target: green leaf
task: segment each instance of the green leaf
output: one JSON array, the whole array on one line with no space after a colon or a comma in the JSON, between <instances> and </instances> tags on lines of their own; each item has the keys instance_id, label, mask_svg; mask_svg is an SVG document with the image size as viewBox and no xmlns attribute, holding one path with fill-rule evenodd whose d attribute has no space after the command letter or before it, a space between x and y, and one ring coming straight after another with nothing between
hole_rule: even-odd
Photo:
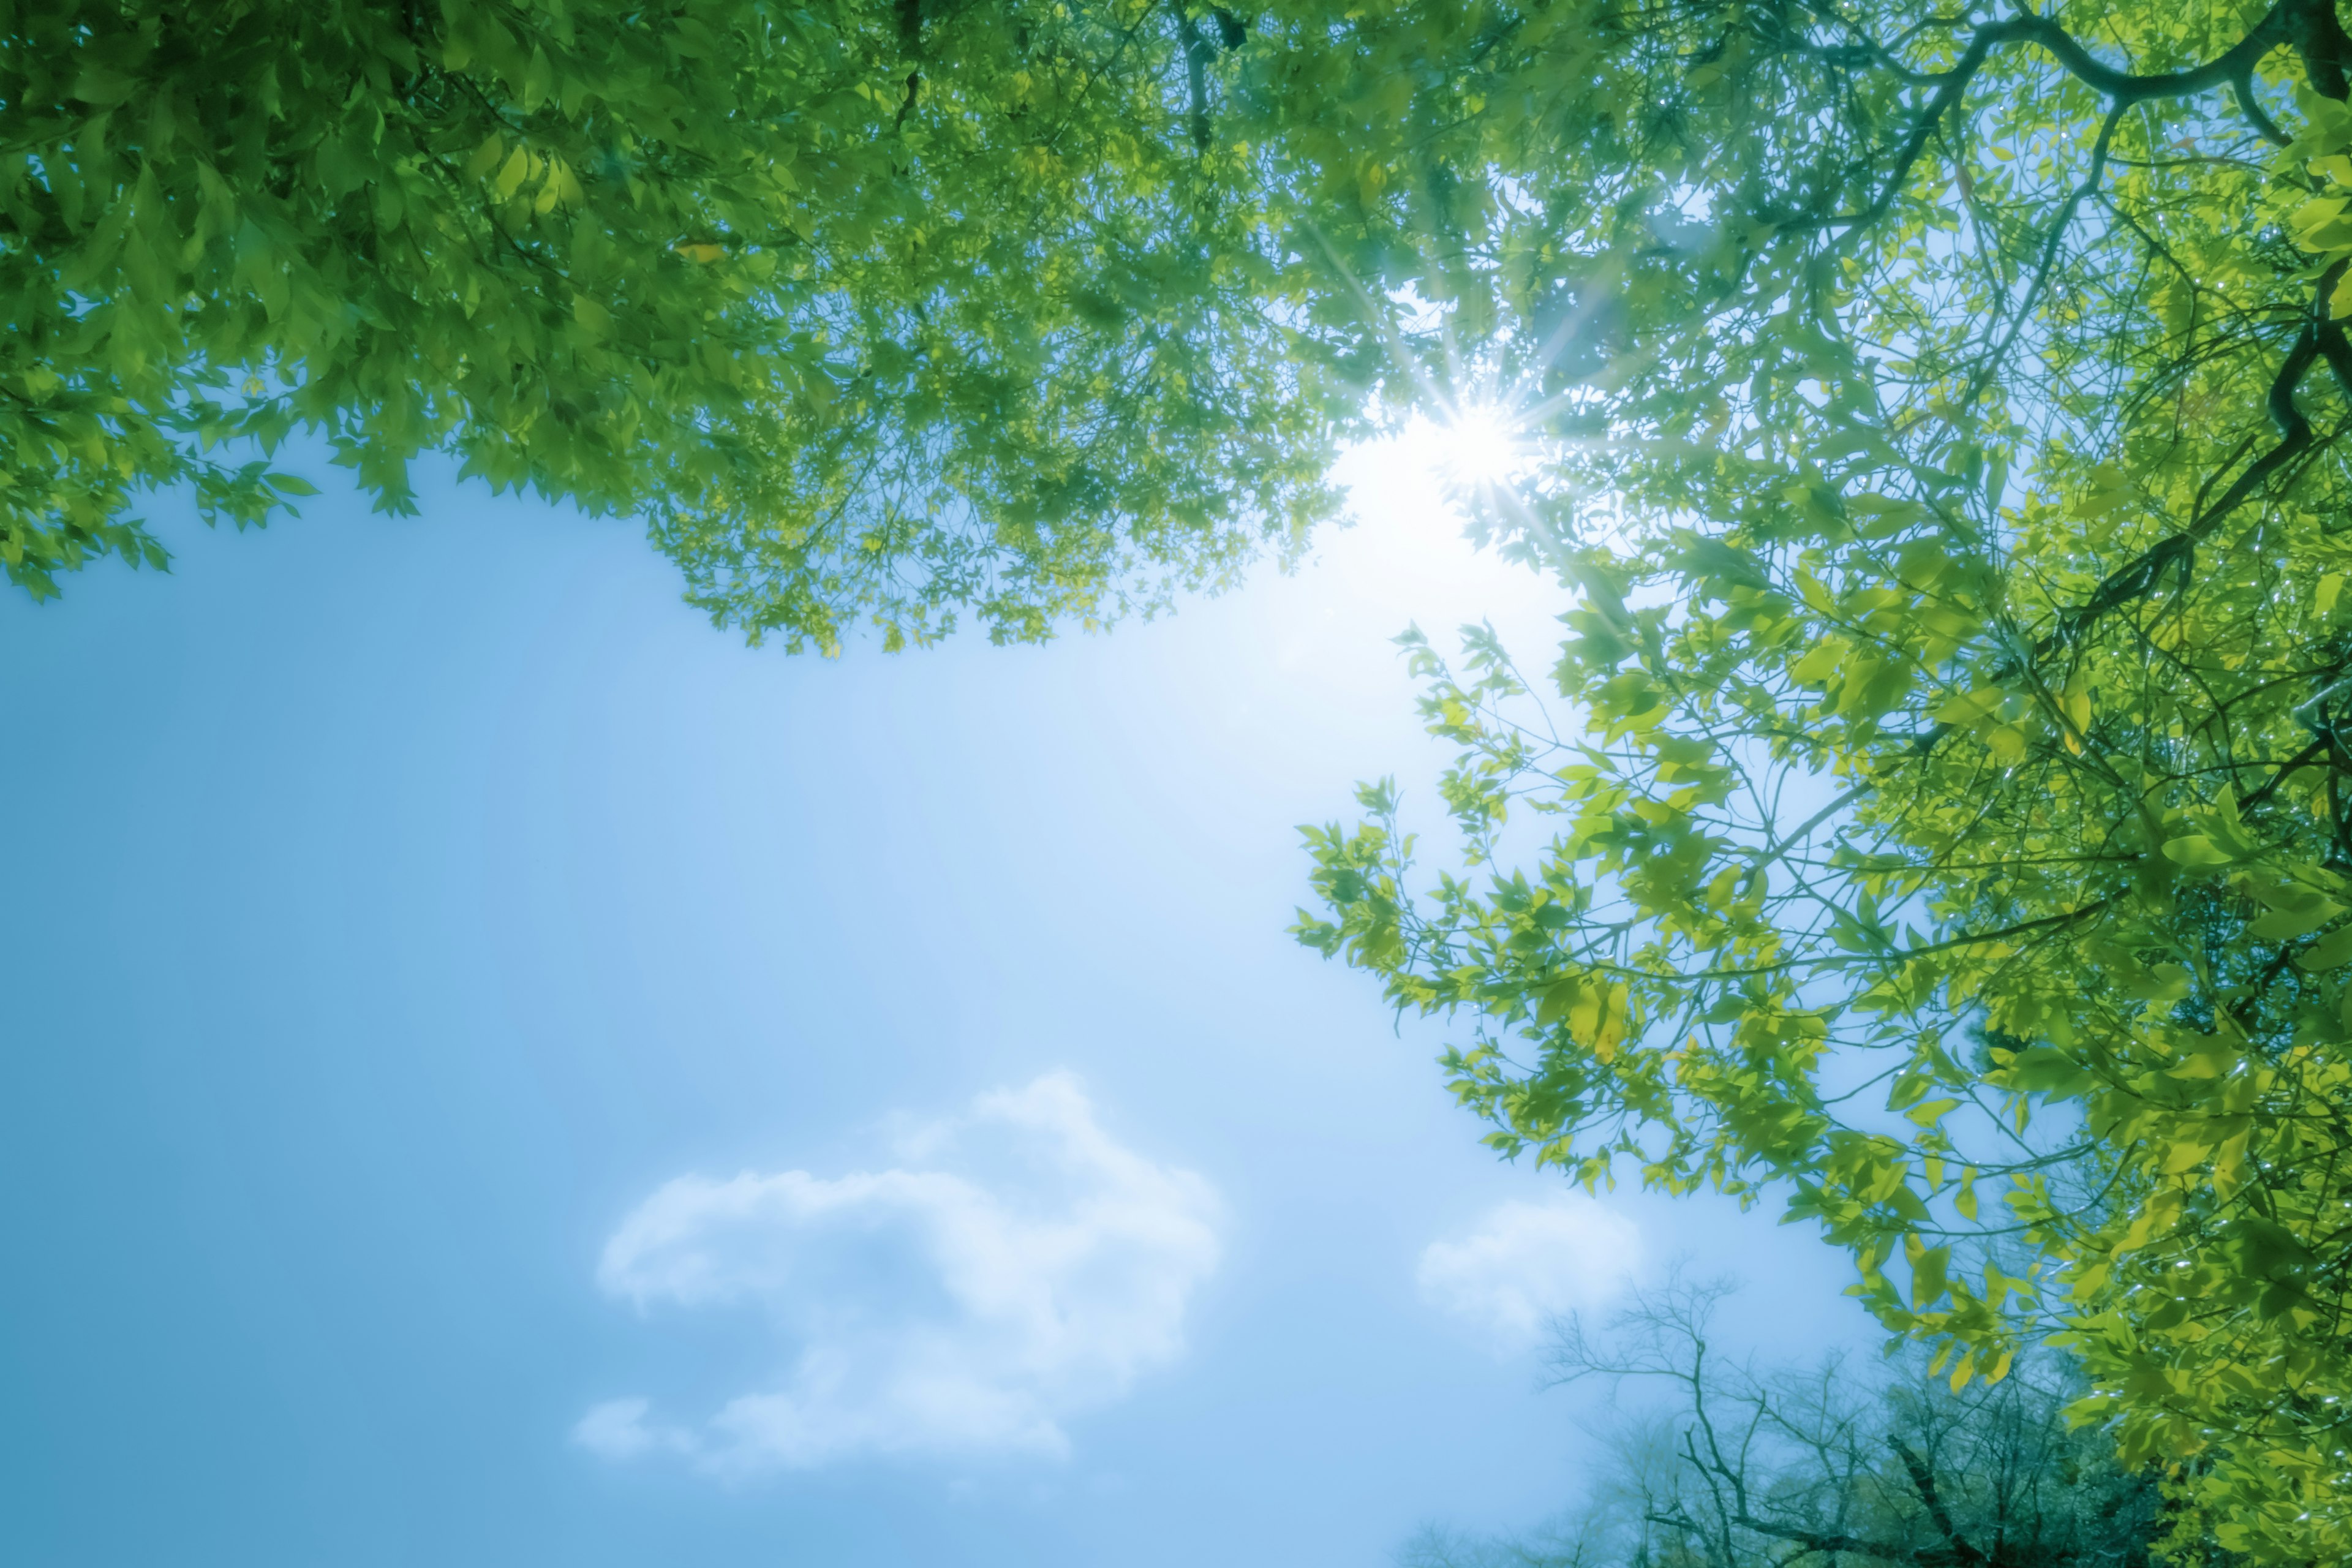
<instances>
[{"instance_id":1,"label":"green leaf","mask_svg":"<svg viewBox=\"0 0 2352 1568\"><path fill-rule=\"evenodd\" d=\"M2212 838L2202 835L2188 835L2174 838L2163 845L2162 852L2167 858L2184 868L2195 870L2217 868L2232 863L2234 858Z\"/></svg>"},{"instance_id":2,"label":"green leaf","mask_svg":"<svg viewBox=\"0 0 2352 1568\"><path fill-rule=\"evenodd\" d=\"M2321 939L2309 948L2295 955L2294 963L2308 973L2317 973L2336 968L2352 960L2352 925Z\"/></svg>"}]
</instances>

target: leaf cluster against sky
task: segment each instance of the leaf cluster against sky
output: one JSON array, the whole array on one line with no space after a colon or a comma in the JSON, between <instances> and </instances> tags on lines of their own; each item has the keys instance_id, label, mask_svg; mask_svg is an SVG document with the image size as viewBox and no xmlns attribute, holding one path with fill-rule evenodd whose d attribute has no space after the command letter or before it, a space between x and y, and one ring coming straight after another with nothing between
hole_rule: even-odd
<instances>
[{"instance_id":1,"label":"leaf cluster against sky","mask_svg":"<svg viewBox=\"0 0 2352 1568\"><path fill-rule=\"evenodd\" d=\"M2128 1457L2179 1461L2229 1548L2283 1560L2352 1556L2346 1425L2352 848L2345 537L2352 42L2326 0L2184 7L2126 0L2020 14L1742 1L1274 9L685 4L632 12L538 5L18 6L0 61L5 452L0 562L36 595L93 553L163 560L130 508L142 488L191 485L208 514L258 521L301 485L247 456L311 429L395 510L415 455L447 451L488 481L646 516L702 609L740 632L825 649L868 623L893 647L971 617L1002 640L1160 604L1327 517L1331 444L1378 392L1502 400L1541 460L1534 483L1490 508L1488 533L1577 587L1554 721L1498 642L1475 637L1459 669L1422 649L1433 725L1465 749L1445 793L1482 869L1513 814L1560 827L1522 868L1412 898L1390 795L1370 792L1370 826L1315 840L1330 920L1303 933L1382 973L1397 1002L1485 1017L1451 1067L1497 1139L1597 1182L1622 1161L1666 1186L1780 1187L1861 1265L1860 1294L1892 1330L1939 1343L1956 1381L2000 1377L2022 1337L2056 1331L2083 1357Z\"/></svg>"},{"instance_id":2,"label":"leaf cluster against sky","mask_svg":"<svg viewBox=\"0 0 2352 1568\"><path fill-rule=\"evenodd\" d=\"M1560 662L1541 678L1482 633L1451 663L1417 640L1432 729L1462 747L1444 793L1468 853L1425 891L1391 791L1367 790L1368 823L1312 836L1326 918L1300 934L1385 976L1393 1001L1476 1021L1449 1063L1459 1096L1496 1124L1493 1141L1597 1183L1627 1165L1654 1184L1768 1192L1856 1255L1862 1298L1891 1330L1935 1342L1954 1382L2001 1377L2023 1342L2055 1333L2095 1374L2081 1417L2113 1420L2126 1458L2180 1465L2225 1547L2279 1561L2335 1560L2352 1543L2346 1420L2352 1006L2352 750L2347 750L2344 433L2352 362L2343 325L2346 36L2326 5L2069 5L2045 16L1769 5L1548 12L1506 26L1454 86L1455 170L1489 170L1462 235L1462 312L1532 447L1550 458L1534 486L1491 498L1490 529L1580 588ZM1528 820L1554 836L1530 851L1506 831Z\"/></svg>"}]
</instances>

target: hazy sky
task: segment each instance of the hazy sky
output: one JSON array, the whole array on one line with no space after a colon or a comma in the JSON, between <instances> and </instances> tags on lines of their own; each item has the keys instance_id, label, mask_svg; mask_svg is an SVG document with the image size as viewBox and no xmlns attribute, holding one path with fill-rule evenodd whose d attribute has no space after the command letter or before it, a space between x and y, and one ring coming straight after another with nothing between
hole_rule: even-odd
<instances>
[{"instance_id":1,"label":"hazy sky","mask_svg":"<svg viewBox=\"0 0 2352 1568\"><path fill-rule=\"evenodd\" d=\"M1395 771L1423 803L1434 766L1389 636L1489 614L1540 656L1558 591L1458 543L1412 454L1359 456L1364 518L1305 570L1101 637L817 660L749 650L698 619L635 528L443 485L418 521L378 519L336 490L263 535L213 535L158 507L180 562L170 578L99 564L48 606L0 600L0 729L8 777L0 1210L12 1257L0 1302L0 1560L32 1565L933 1565L1380 1564L1417 1523L1522 1526L1572 1500L1592 1448L1578 1398L1539 1390L1542 1323L1687 1256L1748 1278L1742 1328L1790 1352L1868 1338L1838 1255L1763 1216L1623 1194L1595 1204L1489 1156L1442 1089L1433 1028L1392 1026L1371 984L1282 935L1305 887L1296 825L1349 815L1353 780Z\"/></svg>"}]
</instances>

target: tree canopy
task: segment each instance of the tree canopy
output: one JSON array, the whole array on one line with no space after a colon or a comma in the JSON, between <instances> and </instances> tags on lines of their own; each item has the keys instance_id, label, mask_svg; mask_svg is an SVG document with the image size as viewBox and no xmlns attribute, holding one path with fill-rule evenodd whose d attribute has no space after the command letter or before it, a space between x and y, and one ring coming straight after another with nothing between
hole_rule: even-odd
<instances>
[{"instance_id":1,"label":"tree canopy","mask_svg":"<svg viewBox=\"0 0 2352 1568\"><path fill-rule=\"evenodd\" d=\"M698 603L723 625L825 647L868 620L892 643L938 635L964 605L997 637L1037 637L1058 616L1104 616L1287 550L1332 506L1324 480L1335 423L1361 398L1335 373L1358 318L1309 308L1239 149L1209 135L1209 71L1241 41L1238 22L1123 0L1106 5L684 0L657 4L230 0L215 5L22 0L0 11L0 564L37 597L95 554L163 564L163 546L131 510L141 491L189 486L207 517L257 522L310 486L254 458L307 430L387 510L409 509L411 459L444 452L488 482L646 517Z\"/></svg>"},{"instance_id":2,"label":"tree canopy","mask_svg":"<svg viewBox=\"0 0 2352 1568\"><path fill-rule=\"evenodd\" d=\"M2231 1550L2284 1563L2352 1557L2347 1299L2352 1259L2352 754L2346 418L2352 390L2352 117L2344 101L2352 48L2331 5L2069 4L2050 9L1727 2L1461 11L1480 41L1415 89L1417 179L1477 222L1423 229L1428 275L1459 279L1456 348L1523 426L1535 475L1485 502L1486 527L1577 585L1566 644L1547 675L1474 627L1458 659L1412 638L1432 729L1461 748L1443 790L1464 850L1423 881L1391 787L1366 789L1367 821L1311 835L1323 910L1299 934L1381 974L1394 1003L1465 1021L1448 1071L1496 1143L1599 1184L1615 1174L1781 1200L1856 1256L1860 1296L1891 1330L1934 1343L1955 1384L2001 1377L2026 1342L2054 1333L2092 1375L2079 1417L2112 1424L2126 1461L2179 1465ZM1364 21L1404 57L1418 8Z\"/></svg>"},{"instance_id":3,"label":"tree canopy","mask_svg":"<svg viewBox=\"0 0 2352 1568\"><path fill-rule=\"evenodd\" d=\"M598 510L640 512L715 620L794 647L931 638L967 615L1003 639L1150 605L1298 542L1334 506L1323 475L1336 438L1382 393L1497 403L1522 433L1529 477L1480 499L1486 534L1575 588L1561 658L1538 679L1484 633L1453 663L1416 639L1432 726L1463 748L1444 795L1465 837L1458 867L1420 883L1391 790L1367 791L1368 823L1318 832L1313 944L1378 971L1394 1001L1471 1020L1449 1070L1496 1142L1573 1173L1784 1198L1857 1258L1866 1305L1966 1385L2054 1332L2081 1358L2126 1460L2178 1463L2229 1549L2280 1562L2352 1558L2346 1346L2352 1142L2352 611L2344 424L2352 395L2352 46L2329 0L2070 0L2047 11L1849 0L1288 0L1255 15L1179 0L858 3L239 0L202 7L24 0L0 12L0 565L36 595L96 554L163 563L137 497L187 486L208 516L258 521L304 487L267 455L307 431L394 510L420 454Z\"/></svg>"}]
</instances>

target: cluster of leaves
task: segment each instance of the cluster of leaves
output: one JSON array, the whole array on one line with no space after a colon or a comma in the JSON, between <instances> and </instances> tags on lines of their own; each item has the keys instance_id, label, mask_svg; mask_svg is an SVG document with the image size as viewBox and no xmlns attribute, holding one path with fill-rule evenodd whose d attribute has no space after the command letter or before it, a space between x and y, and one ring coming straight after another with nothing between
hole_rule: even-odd
<instances>
[{"instance_id":1,"label":"cluster of leaves","mask_svg":"<svg viewBox=\"0 0 2352 1568\"><path fill-rule=\"evenodd\" d=\"M715 620L826 648L862 619L894 642L939 635L966 605L998 638L1039 637L1055 616L1112 615L1297 542L1332 505L1323 479L1335 419L1360 395L1330 368L1345 337L1305 309L1246 149L1211 135L1209 110L1242 28L1208 36L1185 14L1137 0L967 7L937 0L677 0L635 7L572 0L242 0L195 7L127 0L10 0L0 26L0 564L37 597L94 554L162 565L163 550L131 510L140 491L191 487L205 516L256 523L308 487L267 462L289 434L311 432L386 510L410 509L410 460L442 452L497 488L525 487L601 511L644 511Z\"/></svg>"},{"instance_id":2,"label":"cluster of leaves","mask_svg":"<svg viewBox=\"0 0 2352 1568\"><path fill-rule=\"evenodd\" d=\"M1640 1295L1597 1336L1572 1321L1560 1326L1552 1362L1560 1382L1597 1381L1641 1401L1612 1436L1610 1460L1581 1508L1530 1537L1489 1539L1427 1531L1402 1556L1407 1568L1824 1568L1856 1561L1922 1568L2147 1568L2153 1563L2215 1568L2230 1560L2158 1467L2122 1468L2099 1436L2068 1424L2063 1409L2078 1387L2061 1357L2040 1356L2001 1384L1949 1391L1908 1356L1896 1370L1860 1371L1834 1357L1810 1371L1762 1366L1721 1348L1714 1321L1727 1289L1677 1281Z\"/></svg>"},{"instance_id":3,"label":"cluster of leaves","mask_svg":"<svg viewBox=\"0 0 2352 1568\"><path fill-rule=\"evenodd\" d=\"M1318 834L1316 945L1379 970L1398 1003L1479 1019L1451 1068L1496 1140L1598 1183L1629 1160L1647 1181L1758 1194L1773 1184L1861 1261L1860 1294L1892 1329L1937 1343L1956 1381L2000 1380L2027 1335L2058 1329L2082 1356L2128 1457L2188 1456L2230 1548L2280 1560L2352 1558L2345 1310L2352 1285L2352 801L2347 412L2352 293L2352 47L2329 0L2073 0L2045 15L1811 0L1290 0L1263 16L1150 1L674 0L633 8L578 0L0 0L0 566L37 595L94 554L164 559L131 509L140 491L189 486L207 516L258 522L304 488L267 458L307 430L395 511L427 451L491 482L646 515L701 607L752 637L829 648L862 622L892 644L941 636L962 611L1003 639L1139 608L1298 542L1333 500L1321 477L1335 432L1392 374L1488 375L1550 460L1525 492L1487 497L1486 528L1581 587L1550 714L1500 647L1476 638L1458 673L1417 644L1470 864L1415 898L1390 793L1361 828ZM1559 829L1518 868L1471 880L1528 818ZM1377 336L1404 288L1446 333Z\"/></svg>"},{"instance_id":4,"label":"cluster of leaves","mask_svg":"<svg viewBox=\"0 0 2352 1568\"><path fill-rule=\"evenodd\" d=\"M1457 668L1413 638L1432 730L1462 749L1443 787L1467 847L1461 868L1418 886L1391 789L1366 790L1364 824L1309 835L1324 914L1302 917L1302 939L1379 973L1395 1004L1473 1022L1447 1067L1495 1142L1599 1184L1629 1163L1647 1183L1784 1197L1859 1261L1857 1293L1892 1331L1932 1343L1955 1385L2000 1379L2029 1340L2056 1333L2093 1379L2077 1415L2112 1427L2126 1460L2184 1459L2228 1549L2281 1563L2352 1558L2352 750L2347 341L2346 35L2326 0L2190 7L2104 0L2035 14L1780 0L1670 0L1652 5L1465 6L1481 43L1423 81L1396 156L1456 219L1392 203L1388 238L1441 278L1545 466L1538 482L1486 499L1486 527L1581 590L1559 666L1538 682L1479 634Z\"/></svg>"}]
</instances>

